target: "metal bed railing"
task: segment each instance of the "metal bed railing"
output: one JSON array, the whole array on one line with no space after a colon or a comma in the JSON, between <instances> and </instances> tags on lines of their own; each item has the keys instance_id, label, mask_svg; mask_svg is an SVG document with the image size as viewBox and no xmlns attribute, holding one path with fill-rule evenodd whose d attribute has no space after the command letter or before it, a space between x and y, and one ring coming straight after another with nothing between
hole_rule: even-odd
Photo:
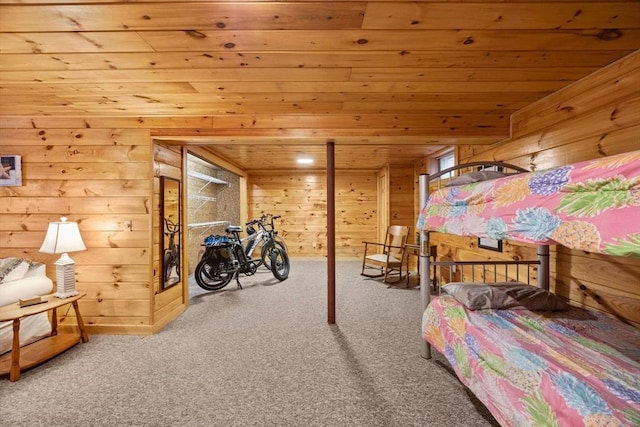
<instances>
[{"instance_id":1,"label":"metal bed railing","mask_svg":"<svg viewBox=\"0 0 640 427\"><path fill-rule=\"evenodd\" d=\"M503 282L517 282L529 284L537 283L540 260L501 261L497 260L495 261L430 261L431 270L429 273L433 289L439 291L444 284L455 282L490 283Z\"/></svg>"},{"instance_id":2,"label":"metal bed railing","mask_svg":"<svg viewBox=\"0 0 640 427\"><path fill-rule=\"evenodd\" d=\"M502 172L506 175L510 175L529 172L527 169L515 165L507 164L503 162L487 161L479 161L475 162L469 162L462 165L457 165L443 170L437 173L429 175L429 180L430 190L434 190L439 189L446 185L451 179L458 177L467 173L474 172L481 170L487 171L490 170Z\"/></svg>"}]
</instances>

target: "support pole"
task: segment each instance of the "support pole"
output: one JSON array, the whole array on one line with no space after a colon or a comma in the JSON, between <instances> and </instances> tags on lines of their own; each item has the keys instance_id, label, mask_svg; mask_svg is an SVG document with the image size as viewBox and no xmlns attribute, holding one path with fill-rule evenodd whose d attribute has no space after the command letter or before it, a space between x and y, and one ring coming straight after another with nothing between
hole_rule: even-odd
<instances>
[{"instance_id":1,"label":"support pole","mask_svg":"<svg viewBox=\"0 0 640 427\"><path fill-rule=\"evenodd\" d=\"M429 233L420 229L420 272L420 288L421 306L420 316L423 313L430 301L431 284L430 281L430 250ZM426 204L428 196L428 190L429 174L421 174L419 178L419 208L422 209ZM431 347L424 339L420 332L420 351L422 358L431 359Z\"/></svg>"},{"instance_id":2,"label":"support pole","mask_svg":"<svg viewBox=\"0 0 640 427\"><path fill-rule=\"evenodd\" d=\"M327 165L326 169L327 181L327 248L328 298L328 324L335 324L335 254L335 144L334 140L327 140L327 150L326 159Z\"/></svg>"}]
</instances>

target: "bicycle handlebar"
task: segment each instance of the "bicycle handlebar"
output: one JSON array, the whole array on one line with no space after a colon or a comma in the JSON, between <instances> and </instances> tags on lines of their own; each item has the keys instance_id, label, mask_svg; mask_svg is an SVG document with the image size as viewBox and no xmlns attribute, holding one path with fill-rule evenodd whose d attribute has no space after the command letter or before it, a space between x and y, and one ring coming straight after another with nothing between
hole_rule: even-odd
<instances>
[{"instance_id":1,"label":"bicycle handlebar","mask_svg":"<svg viewBox=\"0 0 640 427\"><path fill-rule=\"evenodd\" d=\"M168 218L164 218L165 225L166 229L169 233L174 233L178 232L180 228L180 224L179 223L175 223Z\"/></svg>"},{"instance_id":2,"label":"bicycle handlebar","mask_svg":"<svg viewBox=\"0 0 640 427\"><path fill-rule=\"evenodd\" d=\"M260 217L261 218L254 219L250 221L245 223L246 226L259 224L263 226L265 222L270 216L271 220L270 221L272 225L275 219L277 219L281 218L281 215L274 216L270 214L265 214Z\"/></svg>"}]
</instances>

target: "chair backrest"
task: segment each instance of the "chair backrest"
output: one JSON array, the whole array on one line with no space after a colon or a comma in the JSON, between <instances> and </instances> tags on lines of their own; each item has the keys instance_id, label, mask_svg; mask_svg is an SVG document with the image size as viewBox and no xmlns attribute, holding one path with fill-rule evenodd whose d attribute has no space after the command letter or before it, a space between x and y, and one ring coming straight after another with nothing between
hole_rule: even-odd
<instances>
[{"instance_id":1,"label":"chair backrest","mask_svg":"<svg viewBox=\"0 0 640 427\"><path fill-rule=\"evenodd\" d=\"M407 226L393 225L388 227L387 233L385 241L385 248L389 253L393 255L397 255L403 253L403 248L407 241L409 233L409 227Z\"/></svg>"}]
</instances>

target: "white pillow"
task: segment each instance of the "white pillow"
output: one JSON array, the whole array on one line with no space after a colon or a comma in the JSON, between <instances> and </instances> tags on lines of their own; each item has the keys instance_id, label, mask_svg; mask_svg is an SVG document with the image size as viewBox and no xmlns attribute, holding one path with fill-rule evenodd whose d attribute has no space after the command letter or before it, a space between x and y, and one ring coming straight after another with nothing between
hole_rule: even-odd
<instances>
[{"instance_id":1,"label":"white pillow","mask_svg":"<svg viewBox=\"0 0 640 427\"><path fill-rule=\"evenodd\" d=\"M4 283L16 280L22 279L29 270L30 264L28 261L15 258L10 258L3 261L0 271L0 283Z\"/></svg>"}]
</instances>

